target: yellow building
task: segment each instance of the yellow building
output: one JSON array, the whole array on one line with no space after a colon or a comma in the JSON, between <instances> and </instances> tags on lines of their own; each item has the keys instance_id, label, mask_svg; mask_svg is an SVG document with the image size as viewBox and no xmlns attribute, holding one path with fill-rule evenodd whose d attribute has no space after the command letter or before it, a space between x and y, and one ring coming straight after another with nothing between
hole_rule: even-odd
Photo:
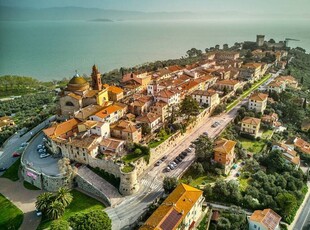
<instances>
[{"instance_id":1,"label":"yellow building","mask_svg":"<svg viewBox=\"0 0 310 230\"><path fill-rule=\"evenodd\" d=\"M223 138L223 139L218 140L215 142L214 149L214 160L219 163L223 165L225 168L225 174L227 174L232 166L234 161L235 155L234 148L235 150L235 145L237 144L235 141L229 140Z\"/></svg>"},{"instance_id":2,"label":"yellow building","mask_svg":"<svg viewBox=\"0 0 310 230\"><path fill-rule=\"evenodd\" d=\"M195 224L200 217L202 212L202 206L204 199L203 195L203 191L182 183L177 186L173 191L163 202L147 220L139 230L162 230L191 229L195 229Z\"/></svg>"},{"instance_id":3,"label":"yellow building","mask_svg":"<svg viewBox=\"0 0 310 230\"><path fill-rule=\"evenodd\" d=\"M259 132L261 121L262 120L257 118L251 117L245 117L241 122L241 132L244 133L251 135L255 137L257 137Z\"/></svg>"}]
</instances>

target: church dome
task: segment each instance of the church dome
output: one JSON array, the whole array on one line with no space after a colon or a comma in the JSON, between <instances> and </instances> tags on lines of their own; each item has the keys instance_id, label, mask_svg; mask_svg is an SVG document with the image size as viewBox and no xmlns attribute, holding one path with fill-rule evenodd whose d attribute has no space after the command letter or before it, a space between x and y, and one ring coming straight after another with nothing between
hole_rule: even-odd
<instances>
[{"instance_id":1,"label":"church dome","mask_svg":"<svg viewBox=\"0 0 310 230\"><path fill-rule=\"evenodd\" d=\"M89 83L81 76L80 76L76 73L73 77L69 82L67 86L68 90L73 91L80 91L87 90L89 87Z\"/></svg>"}]
</instances>

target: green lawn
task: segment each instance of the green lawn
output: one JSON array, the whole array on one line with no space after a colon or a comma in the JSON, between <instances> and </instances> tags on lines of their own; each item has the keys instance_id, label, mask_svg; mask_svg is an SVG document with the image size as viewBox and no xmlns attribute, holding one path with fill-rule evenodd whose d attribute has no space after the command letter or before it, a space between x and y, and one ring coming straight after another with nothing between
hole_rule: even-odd
<instances>
[{"instance_id":1,"label":"green lawn","mask_svg":"<svg viewBox=\"0 0 310 230\"><path fill-rule=\"evenodd\" d=\"M145 155L142 154L131 153L126 155L121 159L126 163L128 163L133 162L139 159Z\"/></svg>"},{"instance_id":2,"label":"green lawn","mask_svg":"<svg viewBox=\"0 0 310 230\"><path fill-rule=\"evenodd\" d=\"M245 191L248 185L248 181L249 179L238 178L240 191L242 192Z\"/></svg>"},{"instance_id":3,"label":"green lawn","mask_svg":"<svg viewBox=\"0 0 310 230\"><path fill-rule=\"evenodd\" d=\"M234 101L227 106L226 108L226 112L228 112L232 109L242 100L248 96L251 92L255 90L261 85L268 80L271 76L271 74L269 74L264 77L258 82L252 85L252 87L244 92Z\"/></svg>"},{"instance_id":4,"label":"green lawn","mask_svg":"<svg viewBox=\"0 0 310 230\"><path fill-rule=\"evenodd\" d=\"M0 229L19 229L20 225L21 226L23 219L23 214L21 210L19 209L1 194L0 195Z\"/></svg>"},{"instance_id":5,"label":"green lawn","mask_svg":"<svg viewBox=\"0 0 310 230\"><path fill-rule=\"evenodd\" d=\"M200 186L201 185L205 185L210 183L214 183L216 180L216 178L212 176L206 175L197 175L190 167L185 173L180 180L180 182L187 183L188 183L188 177L192 177L192 181L188 184L194 187Z\"/></svg>"},{"instance_id":6,"label":"green lawn","mask_svg":"<svg viewBox=\"0 0 310 230\"><path fill-rule=\"evenodd\" d=\"M71 192L73 196L73 200L70 205L66 208L64 215L59 219L63 220L67 220L72 216L75 214L83 212L88 212L92 210L100 209L104 209L105 207L103 204L95 199L88 196L76 190L72 190ZM43 217L40 224L37 229L38 230L42 230L49 227L51 225L52 221L48 220L47 219Z\"/></svg>"},{"instance_id":7,"label":"green lawn","mask_svg":"<svg viewBox=\"0 0 310 230\"><path fill-rule=\"evenodd\" d=\"M26 189L31 190L40 190L40 189L26 181L24 181L23 184Z\"/></svg>"},{"instance_id":8,"label":"green lawn","mask_svg":"<svg viewBox=\"0 0 310 230\"><path fill-rule=\"evenodd\" d=\"M127 173L132 172L134 170L134 166L130 165L126 165L122 168L122 172Z\"/></svg>"},{"instance_id":9,"label":"green lawn","mask_svg":"<svg viewBox=\"0 0 310 230\"><path fill-rule=\"evenodd\" d=\"M169 138L169 137L173 135L174 134L168 134L163 137L159 139L161 140L154 140L150 141L148 146L150 147L148 148L155 148Z\"/></svg>"},{"instance_id":10,"label":"green lawn","mask_svg":"<svg viewBox=\"0 0 310 230\"><path fill-rule=\"evenodd\" d=\"M270 139L273 133L273 131L271 130L267 130L262 133L261 140L257 141L258 140L252 140L241 137L238 138L243 148L250 152L255 153L259 153L264 147L266 145L265 140Z\"/></svg>"},{"instance_id":11,"label":"green lawn","mask_svg":"<svg viewBox=\"0 0 310 230\"><path fill-rule=\"evenodd\" d=\"M15 181L19 180L18 171L19 171L20 163L20 157L11 167L7 169L1 177L11 179L9 180Z\"/></svg>"}]
</instances>

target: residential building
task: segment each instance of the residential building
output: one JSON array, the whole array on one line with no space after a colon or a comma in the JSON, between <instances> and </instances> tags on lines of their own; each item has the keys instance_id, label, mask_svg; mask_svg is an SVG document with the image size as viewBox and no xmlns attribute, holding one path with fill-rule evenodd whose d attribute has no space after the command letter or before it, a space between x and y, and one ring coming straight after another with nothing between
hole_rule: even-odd
<instances>
[{"instance_id":1,"label":"residential building","mask_svg":"<svg viewBox=\"0 0 310 230\"><path fill-rule=\"evenodd\" d=\"M262 68L262 64L260 63L247 63L242 66L240 70L240 78L241 78L248 81L252 83L255 81L259 80L262 75L262 71L261 73Z\"/></svg>"},{"instance_id":2,"label":"residential building","mask_svg":"<svg viewBox=\"0 0 310 230\"><path fill-rule=\"evenodd\" d=\"M155 102L151 107L150 105L150 112L151 112L161 117L162 122L165 122L166 118L170 116L169 111L169 107L167 103L163 101L159 101Z\"/></svg>"},{"instance_id":3,"label":"residential building","mask_svg":"<svg viewBox=\"0 0 310 230\"><path fill-rule=\"evenodd\" d=\"M212 109L217 106L220 102L220 99L218 93L215 92L217 91L205 90L196 90L191 94L192 96L199 104L204 105L204 104L211 108Z\"/></svg>"},{"instance_id":4,"label":"residential building","mask_svg":"<svg viewBox=\"0 0 310 230\"><path fill-rule=\"evenodd\" d=\"M110 86L106 84L104 84L104 87L107 89L108 93L109 101L117 102L119 101L124 97L124 93L123 89L120 88L116 86Z\"/></svg>"},{"instance_id":5,"label":"residential building","mask_svg":"<svg viewBox=\"0 0 310 230\"><path fill-rule=\"evenodd\" d=\"M165 89L163 90L162 90L156 94L155 95L155 101L163 101L167 103L168 105L177 104L180 102L180 94L177 90L173 90Z\"/></svg>"},{"instance_id":6,"label":"residential building","mask_svg":"<svg viewBox=\"0 0 310 230\"><path fill-rule=\"evenodd\" d=\"M74 113L74 117L79 120L81 121L85 121L86 120L92 115L93 115L103 109L103 106L97 105L90 105L88 106L87 106Z\"/></svg>"},{"instance_id":7,"label":"residential building","mask_svg":"<svg viewBox=\"0 0 310 230\"><path fill-rule=\"evenodd\" d=\"M225 170L225 174L227 174L232 166L234 161L235 155L234 148L235 150L235 145L237 144L235 141L229 140L223 138L214 142L214 161L215 161L221 164L225 167L224 172Z\"/></svg>"},{"instance_id":8,"label":"residential building","mask_svg":"<svg viewBox=\"0 0 310 230\"><path fill-rule=\"evenodd\" d=\"M282 125L280 124L282 123L278 122L278 120L279 118L277 113L270 113L272 114L264 115L261 117L261 121L273 127L274 128Z\"/></svg>"},{"instance_id":9,"label":"residential building","mask_svg":"<svg viewBox=\"0 0 310 230\"><path fill-rule=\"evenodd\" d=\"M151 130L153 131L160 127L162 125L161 120L161 116L153 113L147 113L145 114L140 116L136 118L136 122L142 124L144 123L148 125Z\"/></svg>"},{"instance_id":10,"label":"residential building","mask_svg":"<svg viewBox=\"0 0 310 230\"><path fill-rule=\"evenodd\" d=\"M284 82L286 87L286 88L297 89L298 87L298 82L293 76L289 75L287 76L280 76L276 78L275 77L275 81L282 82Z\"/></svg>"},{"instance_id":11,"label":"residential building","mask_svg":"<svg viewBox=\"0 0 310 230\"><path fill-rule=\"evenodd\" d=\"M245 117L241 122L241 132L247 134L251 135L255 137L257 137L258 136L260 127L261 119L256 118L252 117Z\"/></svg>"},{"instance_id":12,"label":"residential building","mask_svg":"<svg viewBox=\"0 0 310 230\"><path fill-rule=\"evenodd\" d=\"M258 93L254 93L249 97L248 108L251 110L255 110L258 114L259 112L263 114L263 113L266 108L267 104L268 94Z\"/></svg>"},{"instance_id":13,"label":"residential building","mask_svg":"<svg viewBox=\"0 0 310 230\"><path fill-rule=\"evenodd\" d=\"M202 206L204 199L203 195L203 191L200 190L185 184L181 183L172 192L154 212L140 228L140 230L165 230L188 229L194 229L196 223L200 217L202 213Z\"/></svg>"},{"instance_id":14,"label":"residential building","mask_svg":"<svg viewBox=\"0 0 310 230\"><path fill-rule=\"evenodd\" d=\"M239 52L223 51L219 51L221 52L216 52L215 54L215 58L219 60L236 60L240 57L240 53Z\"/></svg>"},{"instance_id":15,"label":"residential building","mask_svg":"<svg viewBox=\"0 0 310 230\"><path fill-rule=\"evenodd\" d=\"M249 226L249 230L280 230L280 229L279 225L281 220L281 216L280 216L271 209L265 209L263 210L258 210L254 211L252 215L249 217L248 218Z\"/></svg>"},{"instance_id":16,"label":"residential building","mask_svg":"<svg viewBox=\"0 0 310 230\"><path fill-rule=\"evenodd\" d=\"M283 92L284 90L285 92L286 87L286 83L283 81L275 81L275 80L271 82L267 85L267 88L268 92L274 92L272 91L279 93Z\"/></svg>"},{"instance_id":17,"label":"residential building","mask_svg":"<svg viewBox=\"0 0 310 230\"><path fill-rule=\"evenodd\" d=\"M100 153L101 153L105 156L122 156L124 153L124 149L125 141L115 139L111 138L105 138L99 143L99 147Z\"/></svg>"},{"instance_id":18,"label":"residential building","mask_svg":"<svg viewBox=\"0 0 310 230\"><path fill-rule=\"evenodd\" d=\"M141 140L142 136L142 132L141 128L139 128L131 122L130 121L120 120L120 121L110 126L111 133L111 137L117 138L131 142L139 143Z\"/></svg>"},{"instance_id":19,"label":"residential building","mask_svg":"<svg viewBox=\"0 0 310 230\"><path fill-rule=\"evenodd\" d=\"M7 116L3 116L5 117L0 117L0 131L6 127L11 127L15 126L15 124L13 120L9 117Z\"/></svg>"},{"instance_id":20,"label":"residential building","mask_svg":"<svg viewBox=\"0 0 310 230\"><path fill-rule=\"evenodd\" d=\"M151 96L143 95L145 96L140 96L136 98L133 102L129 104L129 112L137 116L138 116L145 113L149 112L150 106L152 105L153 101L153 97Z\"/></svg>"},{"instance_id":21,"label":"residential building","mask_svg":"<svg viewBox=\"0 0 310 230\"><path fill-rule=\"evenodd\" d=\"M290 139L285 143L292 146L296 150L304 154L310 154L310 143L307 142L301 138L297 137L293 139Z\"/></svg>"},{"instance_id":22,"label":"residential building","mask_svg":"<svg viewBox=\"0 0 310 230\"><path fill-rule=\"evenodd\" d=\"M118 104L114 104L112 105L107 107L101 110L95 114L91 116L90 115L90 120L105 122L107 122L110 124L117 122L120 118L124 116L126 111L126 107L123 107Z\"/></svg>"},{"instance_id":23,"label":"residential building","mask_svg":"<svg viewBox=\"0 0 310 230\"><path fill-rule=\"evenodd\" d=\"M216 82L216 86L220 89L223 90L225 88L231 91L235 91L239 88L241 87L241 83L237 80L233 80L229 79L230 80L221 80Z\"/></svg>"},{"instance_id":24,"label":"residential building","mask_svg":"<svg viewBox=\"0 0 310 230\"><path fill-rule=\"evenodd\" d=\"M133 80L139 84L142 88L142 89L146 89L147 87L147 86L151 80L152 76L146 72L142 73L131 73L125 74L122 78L122 83L127 84L125 83L132 82L132 80Z\"/></svg>"},{"instance_id":25,"label":"residential building","mask_svg":"<svg viewBox=\"0 0 310 230\"><path fill-rule=\"evenodd\" d=\"M294 165L296 169L298 169L300 165L300 158L295 150L290 146L283 143L277 143L273 145L272 150L279 150L283 155L283 156L287 162L292 164Z\"/></svg>"}]
</instances>

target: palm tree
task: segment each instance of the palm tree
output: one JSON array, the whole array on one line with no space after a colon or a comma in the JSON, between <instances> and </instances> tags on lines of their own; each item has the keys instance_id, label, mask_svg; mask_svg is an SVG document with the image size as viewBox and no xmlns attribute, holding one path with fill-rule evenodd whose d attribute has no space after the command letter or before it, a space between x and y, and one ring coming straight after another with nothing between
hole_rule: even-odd
<instances>
[{"instance_id":1,"label":"palm tree","mask_svg":"<svg viewBox=\"0 0 310 230\"><path fill-rule=\"evenodd\" d=\"M64 187L60 187L57 192L56 197L56 201L60 202L64 207L67 207L71 202L73 198L71 194L69 189Z\"/></svg>"},{"instance_id":2,"label":"palm tree","mask_svg":"<svg viewBox=\"0 0 310 230\"><path fill-rule=\"evenodd\" d=\"M40 194L37 198L37 200L35 204L36 208L41 211L44 212L45 212L50 204L54 197L53 193L49 192L47 192Z\"/></svg>"},{"instance_id":3,"label":"palm tree","mask_svg":"<svg viewBox=\"0 0 310 230\"><path fill-rule=\"evenodd\" d=\"M46 214L48 218L54 220L60 218L64 213L65 209L64 205L60 202L56 200L52 202L47 209Z\"/></svg>"}]
</instances>

